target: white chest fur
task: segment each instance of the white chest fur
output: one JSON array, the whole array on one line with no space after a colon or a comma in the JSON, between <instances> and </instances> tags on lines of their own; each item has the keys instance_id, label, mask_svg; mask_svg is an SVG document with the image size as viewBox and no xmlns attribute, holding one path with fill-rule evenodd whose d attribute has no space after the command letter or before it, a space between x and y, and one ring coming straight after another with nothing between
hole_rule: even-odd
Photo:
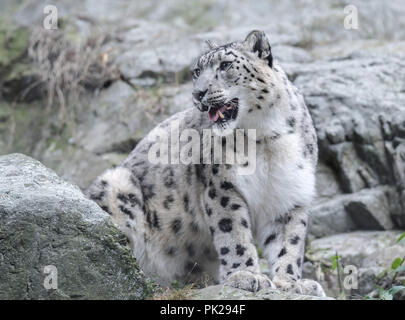
<instances>
[{"instance_id":1,"label":"white chest fur","mask_svg":"<svg viewBox=\"0 0 405 320\"><path fill-rule=\"evenodd\" d=\"M248 205L252 223L254 230L258 224L271 221L285 214L295 206L298 205L304 206L309 204L314 196L315 192L315 181L313 165L303 157L301 149L301 142L298 136L291 134L280 137L278 140L268 142L261 145L257 148L256 157L256 169L251 175L235 175L235 183L245 199Z\"/></svg>"}]
</instances>

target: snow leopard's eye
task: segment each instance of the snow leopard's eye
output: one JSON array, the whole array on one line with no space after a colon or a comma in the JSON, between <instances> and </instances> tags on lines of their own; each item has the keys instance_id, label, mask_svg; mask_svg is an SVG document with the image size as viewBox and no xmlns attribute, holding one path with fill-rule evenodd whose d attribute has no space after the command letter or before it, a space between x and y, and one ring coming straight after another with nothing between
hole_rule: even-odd
<instances>
[{"instance_id":1,"label":"snow leopard's eye","mask_svg":"<svg viewBox=\"0 0 405 320\"><path fill-rule=\"evenodd\" d=\"M195 79L199 77L201 72L199 68L195 68L197 69L194 69L192 73L194 78L195 78Z\"/></svg>"},{"instance_id":2,"label":"snow leopard's eye","mask_svg":"<svg viewBox=\"0 0 405 320\"><path fill-rule=\"evenodd\" d=\"M220 67L219 67L221 71L225 71L226 70L231 66L232 62L228 61L223 61L222 63L221 61Z\"/></svg>"}]
</instances>

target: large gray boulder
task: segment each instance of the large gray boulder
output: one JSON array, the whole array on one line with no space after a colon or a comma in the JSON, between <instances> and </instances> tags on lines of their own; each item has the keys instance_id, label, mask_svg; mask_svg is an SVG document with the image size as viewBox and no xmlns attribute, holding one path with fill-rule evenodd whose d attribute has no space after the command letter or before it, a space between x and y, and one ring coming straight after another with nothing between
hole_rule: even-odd
<instances>
[{"instance_id":1,"label":"large gray boulder","mask_svg":"<svg viewBox=\"0 0 405 320\"><path fill-rule=\"evenodd\" d=\"M357 227L373 230L389 229L405 226L405 90L405 78L401 75L405 74L405 64L402 56L386 56L366 54L354 54L341 59L304 64L287 64L288 74L303 93L316 127L319 143L319 161L332 169L332 173L327 174L330 180L335 180L339 187L326 194L319 193L323 197L315 206L316 216L328 214L332 220L337 213L341 217L334 233L352 230L351 219ZM342 193L354 195L349 198L336 196ZM329 181L323 174L320 182ZM346 224L347 230L342 229L342 223ZM323 231L327 235L328 229ZM322 232L317 230L319 236Z\"/></svg>"},{"instance_id":2,"label":"large gray boulder","mask_svg":"<svg viewBox=\"0 0 405 320\"><path fill-rule=\"evenodd\" d=\"M402 57L388 56L354 55L342 60L311 63L304 66L296 66L293 76L294 82L304 94L316 127L320 146L320 158L332 166L337 173L342 190L349 193L356 192L364 188L371 188L381 184L399 185L404 182L404 174L401 160L402 148L405 136L404 126L405 116L405 94L403 90L405 84L405 80L402 76L405 69L405 64Z\"/></svg>"},{"instance_id":3,"label":"large gray boulder","mask_svg":"<svg viewBox=\"0 0 405 320\"><path fill-rule=\"evenodd\" d=\"M93 202L85 198L79 188L62 180L52 171L43 166L40 162L20 154L13 154L0 157L0 299L144 299L152 293L152 284L139 269L136 262L126 244L126 239L110 220L109 216ZM46 276L55 275L52 265L57 269L57 281L52 281ZM57 283L57 288L45 289L44 283Z\"/></svg>"}]
</instances>

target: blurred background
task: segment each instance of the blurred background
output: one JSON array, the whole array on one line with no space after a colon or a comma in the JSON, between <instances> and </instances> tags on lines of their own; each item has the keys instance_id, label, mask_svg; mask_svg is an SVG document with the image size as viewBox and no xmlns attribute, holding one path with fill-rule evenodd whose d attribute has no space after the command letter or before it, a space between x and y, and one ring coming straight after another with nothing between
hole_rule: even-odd
<instances>
[{"instance_id":1,"label":"blurred background","mask_svg":"<svg viewBox=\"0 0 405 320\"><path fill-rule=\"evenodd\" d=\"M335 296L340 292L336 277L321 268L331 265L331 259L338 250L344 264L355 263L360 269L361 289L348 294L364 295L374 290L381 279L375 276L391 269L391 262L405 251L405 246L395 243L400 231L391 231L405 228L405 2L401 0L386 1L370 0L315 0L295 1L201 0L191 1L169 0L69 0L51 1L29 0L0 0L0 155L18 152L34 157L63 177L84 189L105 169L121 163L142 137L161 120L176 112L192 106L189 65L205 48L204 41L210 39L220 44L243 39L251 29L263 29L270 39L273 53L294 83L303 93L317 129L320 152L317 187L319 196L313 207L310 230L311 246L307 252L306 274L314 278L319 277ZM43 27L49 14L43 11L48 4L57 8L57 29L48 30Z\"/></svg>"}]
</instances>

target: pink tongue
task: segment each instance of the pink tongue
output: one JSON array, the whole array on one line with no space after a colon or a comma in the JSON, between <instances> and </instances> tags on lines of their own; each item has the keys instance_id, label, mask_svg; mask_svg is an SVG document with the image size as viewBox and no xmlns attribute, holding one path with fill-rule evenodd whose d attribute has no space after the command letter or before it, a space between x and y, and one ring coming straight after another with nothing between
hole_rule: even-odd
<instances>
[{"instance_id":1,"label":"pink tongue","mask_svg":"<svg viewBox=\"0 0 405 320\"><path fill-rule=\"evenodd\" d=\"M211 115L213 114L209 113L209 118L212 122L216 122L218 120L219 116L219 112L224 112L224 111L226 108L226 106L224 106L222 107L216 111L215 115Z\"/></svg>"},{"instance_id":2,"label":"pink tongue","mask_svg":"<svg viewBox=\"0 0 405 320\"><path fill-rule=\"evenodd\" d=\"M210 112L209 115L209 117L212 122L216 122L219 116L218 109L214 115L213 116Z\"/></svg>"}]
</instances>

